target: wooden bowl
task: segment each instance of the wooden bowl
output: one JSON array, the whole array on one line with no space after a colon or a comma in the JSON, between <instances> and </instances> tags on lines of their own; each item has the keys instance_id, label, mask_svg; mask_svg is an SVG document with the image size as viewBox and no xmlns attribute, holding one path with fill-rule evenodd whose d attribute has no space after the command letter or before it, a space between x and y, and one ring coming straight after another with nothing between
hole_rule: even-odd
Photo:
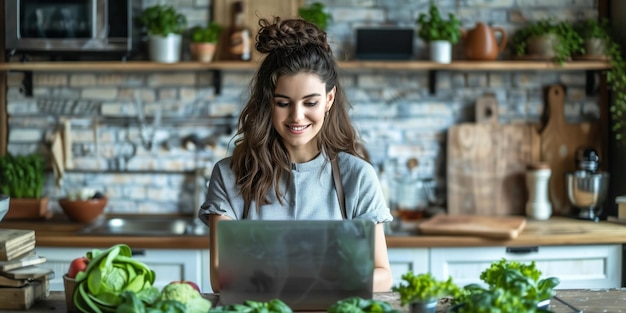
<instances>
[{"instance_id":1,"label":"wooden bowl","mask_svg":"<svg viewBox=\"0 0 626 313\"><path fill-rule=\"evenodd\" d=\"M66 198L61 198L63 199L59 199L59 204L64 212L72 221L82 223L90 223L99 217L103 213L107 203L107 198L103 198L84 200L70 200Z\"/></svg>"}]
</instances>

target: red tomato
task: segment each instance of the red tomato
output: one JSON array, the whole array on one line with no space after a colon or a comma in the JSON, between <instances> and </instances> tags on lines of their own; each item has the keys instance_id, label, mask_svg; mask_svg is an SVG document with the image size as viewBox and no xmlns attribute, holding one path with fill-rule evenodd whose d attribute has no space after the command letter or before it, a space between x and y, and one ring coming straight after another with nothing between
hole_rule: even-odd
<instances>
[{"instance_id":1,"label":"red tomato","mask_svg":"<svg viewBox=\"0 0 626 313\"><path fill-rule=\"evenodd\" d=\"M75 278L78 273L86 270L89 260L87 257L81 257L74 259L70 264L69 271L68 269L67 276L70 278Z\"/></svg>"},{"instance_id":2,"label":"red tomato","mask_svg":"<svg viewBox=\"0 0 626 313\"><path fill-rule=\"evenodd\" d=\"M199 286L195 283L191 281L181 280L179 281L172 281L171 284L184 283L191 285L192 287L200 293L201 293Z\"/></svg>"}]
</instances>

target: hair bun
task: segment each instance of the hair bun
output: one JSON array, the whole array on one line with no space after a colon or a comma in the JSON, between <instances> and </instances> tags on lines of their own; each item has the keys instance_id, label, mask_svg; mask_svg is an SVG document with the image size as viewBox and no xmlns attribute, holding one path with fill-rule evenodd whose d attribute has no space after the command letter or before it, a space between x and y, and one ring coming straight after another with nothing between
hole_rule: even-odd
<instances>
[{"instance_id":1,"label":"hair bun","mask_svg":"<svg viewBox=\"0 0 626 313\"><path fill-rule=\"evenodd\" d=\"M326 33L320 29L313 23L300 19L287 19L283 20L279 17L274 17L273 21L263 18L259 20L260 29L257 35L256 42L256 50L262 53L270 53L278 49L292 49L309 45L317 45L323 47L324 50L330 53L331 51L326 39Z\"/></svg>"}]
</instances>

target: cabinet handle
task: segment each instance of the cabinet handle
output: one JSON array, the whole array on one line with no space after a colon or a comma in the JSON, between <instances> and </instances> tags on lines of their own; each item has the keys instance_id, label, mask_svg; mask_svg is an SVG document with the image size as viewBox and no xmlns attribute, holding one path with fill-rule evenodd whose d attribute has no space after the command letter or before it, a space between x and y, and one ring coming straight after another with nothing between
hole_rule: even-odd
<instances>
[{"instance_id":1,"label":"cabinet handle","mask_svg":"<svg viewBox=\"0 0 626 313\"><path fill-rule=\"evenodd\" d=\"M141 250L131 249L131 255L134 256L145 256L146 254L145 250Z\"/></svg>"},{"instance_id":2,"label":"cabinet handle","mask_svg":"<svg viewBox=\"0 0 626 313\"><path fill-rule=\"evenodd\" d=\"M521 254L526 254L536 252L538 252L538 246L535 246L531 247L506 247L506 253Z\"/></svg>"}]
</instances>

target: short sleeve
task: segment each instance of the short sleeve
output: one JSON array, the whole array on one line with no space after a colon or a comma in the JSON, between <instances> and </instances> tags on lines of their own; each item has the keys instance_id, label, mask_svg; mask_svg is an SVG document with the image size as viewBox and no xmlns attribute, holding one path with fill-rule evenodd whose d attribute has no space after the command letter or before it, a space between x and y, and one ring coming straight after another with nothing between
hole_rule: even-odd
<instances>
[{"instance_id":1,"label":"short sleeve","mask_svg":"<svg viewBox=\"0 0 626 313\"><path fill-rule=\"evenodd\" d=\"M198 214L199 219L208 225L208 215L215 214L222 216L227 216L233 219L237 219L236 214L233 208L231 200L229 196L229 185L232 190L234 185L232 178L232 171L229 166L230 164L230 159L224 159L215 165L211 174L205 202L200 207Z\"/></svg>"}]
</instances>

